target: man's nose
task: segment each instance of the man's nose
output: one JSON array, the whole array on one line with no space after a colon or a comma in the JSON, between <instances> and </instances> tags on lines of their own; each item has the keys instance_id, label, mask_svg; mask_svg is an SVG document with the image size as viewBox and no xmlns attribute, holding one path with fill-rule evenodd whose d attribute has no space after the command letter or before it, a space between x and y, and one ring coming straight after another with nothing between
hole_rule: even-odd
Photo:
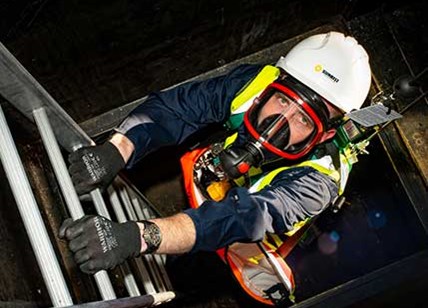
<instances>
[{"instance_id":1,"label":"man's nose","mask_svg":"<svg viewBox=\"0 0 428 308\"><path fill-rule=\"evenodd\" d=\"M294 116L299 112L298 108L295 106L288 106L288 108L286 108L286 109L282 111L283 116L289 119L290 119Z\"/></svg>"}]
</instances>

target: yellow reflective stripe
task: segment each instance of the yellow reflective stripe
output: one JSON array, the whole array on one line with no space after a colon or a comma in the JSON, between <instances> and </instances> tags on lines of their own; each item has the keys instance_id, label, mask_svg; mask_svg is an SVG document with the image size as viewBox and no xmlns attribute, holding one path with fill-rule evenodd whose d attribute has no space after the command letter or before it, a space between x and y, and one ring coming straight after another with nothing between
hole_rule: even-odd
<instances>
[{"instance_id":1,"label":"yellow reflective stripe","mask_svg":"<svg viewBox=\"0 0 428 308\"><path fill-rule=\"evenodd\" d=\"M268 245L271 249L275 251L284 243L278 235L274 234L270 234L270 237L274 240L274 244L265 238L263 241L264 244ZM293 235L310 221L310 218L305 219L305 220L297 222L293 225L293 229L289 231L284 233L285 235L289 237L293 236ZM252 262L255 262L259 260L258 256L254 256Z\"/></svg>"},{"instance_id":2,"label":"yellow reflective stripe","mask_svg":"<svg viewBox=\"0 0 428 308\"><path fill-rule=\"evenodd\" d=\"M278 241L277 243L275 239L275 245L268 241L266 237L263 239L263 243L268 246L271 250L276 251L277 248L282 244L282 242L277 235L274 236L278 237ZM260 263L258 262L265 257L266 256L262 253L261 253L254 256L248 258L247 260L252 263L256 265ZM274 234L269 234L272 235ZM279 244L280 242L281 244ZM276 246L277 245L279 246Z\"/></svg>"},{"instance_id":3,"label":"yellow reflective stripe","mask_svg":"<svg viewBox=\"0 0 428 308\"><path fill-rule=\"evenodd\" d=\"M296 166L307 166L311 167L324 174L332 178L335 182L339 182L340 178L340 174L337 170L333 169L334 170L325 167L319 164L318 164L314 161L306 161Z\"/></svg>"},{"instance_id":4,"label":"yellow reflective stripe","mask_svg":"<svg viewBox=\"0 0 428 308\"><path fill-rule=\"evenodd\" d=\"M259 167L251 167L248 173L251 183L251 178L258 175L262 173L264 171ZM244 176L242 176L238 178L233 180L236 184L237 186L242 187L246 185L246 177Z\"/></svg>"},{"instance_id":5,"label":"yellow reflective stripe","mask_svg":"<svg viewBox=\"0 0 428 308\"><path fill-rule=\"evenodd\" d=\"M275 251L283 244L283 242L279 236L275 234L270 234L270 236L273 240L274 242L274 246L270 241L265 238L263 241L268 246ZM310 221L310 218L307 218L307 219L297 222L293 225L293 229L289 231L284 233L286 236L290 237L292 236L305 225ZM257 256L256 255L252 261L254 261L253 262L258 260Z\"/></svg>"},{"instance_id":6,"label":"yellow reflective stripe","mask_svg":"<svg viewBox=\"0 0 428 308\"><path fill-rule=\"evenodd\" d=\"M282 245L283 242L278 235L274 234L270 234L269 236L271 237L277 247L280 247L278 246Z\"/></svg>"},{"instance_id":7,"label":"yellow reflective stripe","mask_svg":"<svg viewBox=\"0 0 428 308\"><path fill-rule=\"evenodd\" d=\"M259 261L263 255L256 255L258 256L250 257L246 260L249 260L247 261L255 265L258 265L259 263Z\"/></svg>"},{"instance_id":8,"label":"yellow reflective stripe","mask_svg":"<svg viewBox=\"0 0 428 308\"><path fill-rule=\"evenodd\" d=\"M282 167L272 171L269 173L258 182L259 183L257 189L255 190L259 191L261 190L271 182L276 175L282 171L291 168L289 167ZM258 183L254 184L257 185L257 184Z\"/></svg>"},{"instance_id":9,"label":"yellow reflective stripe","mask_svg":"<svg viewBox=\"0 0 428 308\"><path fill-rule=\"evenodd\" d=\"M344 154L340 154L340 162L341 164L340 173L341 171L340 180L339 190L338 194L341 195L343 194L349 175L352 168L353 163L357 162L355 161L350 160L350 158L353 159L353 154L350 150L349 152L347 148L344 152Z\"/></svg>"},{"instance_id":10,"label":"yellow reflective stripe","mask_svg":"<svg viewBox=\"0 0 428 308\"><path fill-rule=\"evenodd\" d=\"M242 176L238 178L233 180L238 187L244 187L246 183L246 180L244 176Z\"/></svg>"},{"instance_id":11,"label":"yellow reflective stripe","mask_svg":"<svg viewBox=\"0 0 428 308\"><path fill-rule=\"evenodd\" d=\"M230 136L226 138L223 148L227 148L230 145L236 140L238 136L238 132L235 133Z\"/></svg>"},{"instance_id":12,"label":"yellow reflective stripe","mask_svg":"<svg viewBox=\"0 0 428 308\"><path fill-rule=\"evenodd\" d=\"M241 106L249 100L255 95L264 89L278 77L281 71L276 67L268 65L264 67L260 73L251 81L249 85L244 88L234 99L231 104L231 112L232 114Z\"/></svg>"},{"instance_id":13,"label":"yellow reflective stripe","mask_svg":"<svg viewBox=\"0 0 428 308\"><path fill-rule=\"evenodd\" d=\"M311 219L309 218L306 219L298 222L293 225L293 229L284 234L290 237L296 233L301 228Z\"/></svg>"}]
</instances>

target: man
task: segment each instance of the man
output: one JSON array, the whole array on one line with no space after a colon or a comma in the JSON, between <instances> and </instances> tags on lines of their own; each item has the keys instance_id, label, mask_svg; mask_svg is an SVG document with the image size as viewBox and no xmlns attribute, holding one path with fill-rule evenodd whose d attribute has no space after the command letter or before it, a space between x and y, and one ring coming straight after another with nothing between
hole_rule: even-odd
<instances>
[{"instance_id":1,"label":"man","mask_svg":"<svg viewBox=\"0 0 428 308\"><path fill-rule=\"evenodd\" d=\"M232 268L246 291L256 299L269 304L267 289L275 285L276 278L266 277L254 265L263 266L263 257L258 257L261 247L251 243L262 241L266 235L291 235L311 218L319 214L335 201L343 191L350 168L349 143L333 142L337 129L343 122L344 113L360 108L367 96L371 79L367 53L354 39L335 32L308 37L298 44L274 66L243 65L233 70L226 75L200 82L191 82L164 92L152 94L125 119L108 142L102 145L80 149L70 155L70 172L79 194L84 194L96 188L104 188L109 185L119 171L126 166L130 168L147 154L163 146L182 143L189 135L212 123L225 123L231 131L231 136L204 149L198 149L182 158L185 183L192 208L173 216L140 222L115 223L99 216L86 216L77 221L66 220L60 230L60 236L67 238L76 261L84 272L93 273L101 269L111 268L129 258L146 253L178 254L203 250L213 251L229 246L227 252L220 250L220 254ZM288 268L277 254L273 256L281 261L279 266L287 272ZM101 244L100 229L104 239L109 238L107 248ZM265 248L273 248L265 238Z\"/></svg>"}]
</instances>

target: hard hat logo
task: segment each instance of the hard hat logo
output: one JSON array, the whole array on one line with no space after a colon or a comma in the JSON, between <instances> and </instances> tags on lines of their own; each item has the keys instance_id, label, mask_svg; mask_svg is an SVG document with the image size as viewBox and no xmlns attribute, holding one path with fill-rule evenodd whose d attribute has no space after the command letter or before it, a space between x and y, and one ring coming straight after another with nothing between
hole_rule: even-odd
<instances>
[{"instance_id":1,"label":"hard hat logo","mask_svg":"<svg viewBox=\"0 0 428 308\"><path fill-rule=\"evenodd\" d=\"M338 81L339 83L339 79L329 72L327 70L323 69L322 72L323 74L333 81L337 83Z\"/></svg>"},{"instance_id":2,"label":"hard hat logo","mask_svg":"<svg viewBox=\"0 0 428 308\"><path fill-rule=\"evenodd\" d=\"M335 77L333 74L326 70L325 70L321 64L316 64L314 68L314 71L318 73L321 73L327 77L331 80L337 83L338 81L339 83L339 78Z\"/></svg>"}]
</instances>

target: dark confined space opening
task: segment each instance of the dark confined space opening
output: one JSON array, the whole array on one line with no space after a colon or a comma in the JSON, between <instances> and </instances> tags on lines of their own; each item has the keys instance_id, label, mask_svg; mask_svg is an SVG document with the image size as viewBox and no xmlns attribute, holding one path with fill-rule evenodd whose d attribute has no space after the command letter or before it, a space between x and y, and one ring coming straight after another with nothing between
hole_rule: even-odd
<instances>
[{"instance_id":1,"label":"dark confined space opening","mask_svg":"<svg viewBox=\"0 0 428 308\"><path fill-rule=\"evenodd\" d=\"M319 217L300 243L286 259L294 273L296 281L296 297L300 301L395 262L427 248L427 235L390 162L380 142L376 140L368 147L370 155L360 157L359 162L354 166L345 192L346 202L338 213L328 210Z\"/></svg>"}]
</instances>

